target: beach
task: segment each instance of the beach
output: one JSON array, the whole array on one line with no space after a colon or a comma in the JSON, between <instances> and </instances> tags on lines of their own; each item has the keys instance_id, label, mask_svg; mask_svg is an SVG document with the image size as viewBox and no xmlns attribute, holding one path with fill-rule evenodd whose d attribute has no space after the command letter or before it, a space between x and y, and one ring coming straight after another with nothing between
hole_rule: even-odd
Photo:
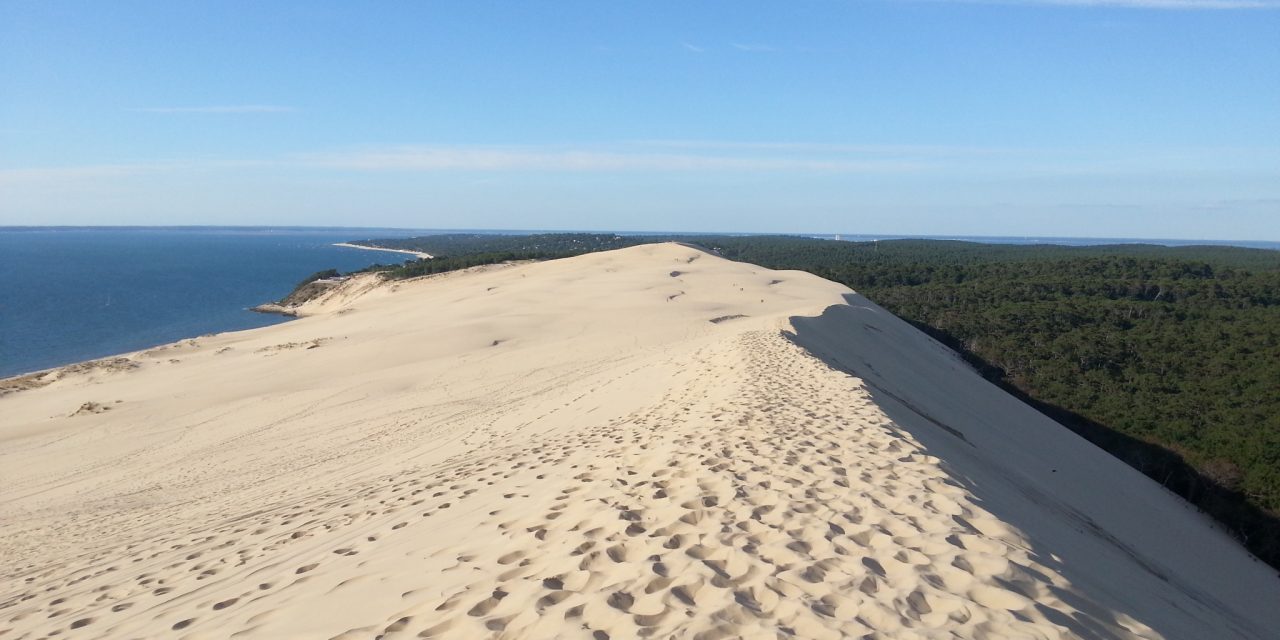
<instances>
[{"instance_id":1,"label":"beach","mask_svg":"<svg viewBox=\"0 0 1280 640\"><path fill-rule=\"evenodd\" d=\"M1280 579L1201 515L1153 482L982 379L952 351L842 285L802 272L768 270L669 242L537 263L493 265L402 282L359 273L301 308L296 322L187 340L89 365L52 370L0 399L0 636L316 638L938 638L1265 638L1280 626Z\"/></svg>"},{"instance_id":2,"label":"beach","mask_svg":"<svg viewBox=\"0 0 1280 640\"><path fill-rule=\"evenodd\" d=\"M408 255L421 259L433 259L432 255L427 253L408 250L386 248L355 244L343 242L344 243L335 243L334 246L366 250L391 252Z\"/></svg>"}]
</instances>

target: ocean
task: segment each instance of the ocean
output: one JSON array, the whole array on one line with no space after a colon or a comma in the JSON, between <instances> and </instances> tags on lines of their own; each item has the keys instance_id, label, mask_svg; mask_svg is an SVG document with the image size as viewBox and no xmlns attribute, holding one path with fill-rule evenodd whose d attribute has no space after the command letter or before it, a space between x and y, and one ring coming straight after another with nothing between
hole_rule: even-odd
<instances>
[{"instance_id":1,"label":"ocean","mask_svg":"<svg viewBox=\"0 0 1280 640\"><path fill-rule=\"evenodd\" d=\"M378 263L398 263L405 258L396 254L331 246L355 238L406 236L421 232L379 229L147 228L0 228L0 378L145 348L205 334L254 328L285 322L287 318L248 311L251 306L281 298L306 276L324 269L354 270Z\"/></svg>"}]
</instances>

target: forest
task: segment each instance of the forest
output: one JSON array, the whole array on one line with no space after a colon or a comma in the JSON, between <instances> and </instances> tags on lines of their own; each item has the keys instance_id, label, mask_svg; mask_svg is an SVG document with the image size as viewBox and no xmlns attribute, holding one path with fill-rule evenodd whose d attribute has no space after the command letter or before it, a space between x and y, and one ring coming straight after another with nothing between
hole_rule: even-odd
<instances>
[{"instance_id":1,"label":"forest","mask_svg":"<svg viewBox=\"0 0 1280 640\"><path fill-rule=\"evenodd\" d=\"M1109 245L1105 246L1008 245L926 240L891 240L857 243L784 236L619 236L608 234L543 234L530 236L455 235L376 241L377 245L426 251L440 258L381 268L393 279L512 259L548 259L657 241L680 241L698 245L725 257L770 268L803 270L849 286L958 351L986 377L1213 516L1258 557L1280 569L1280 251L1214 246Z\"/></svg>"}]
</instances>

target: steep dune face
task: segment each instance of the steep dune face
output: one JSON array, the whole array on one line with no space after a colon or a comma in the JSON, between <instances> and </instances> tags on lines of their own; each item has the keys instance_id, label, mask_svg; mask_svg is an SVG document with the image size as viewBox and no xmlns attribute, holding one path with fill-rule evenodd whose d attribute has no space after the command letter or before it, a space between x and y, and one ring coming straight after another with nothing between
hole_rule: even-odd
<instances>
[{"instance_id":1,"label":"steep dune face","mask_svg":"<svg viewBox=\"0 0 1280 640\"><path fill-rule=\"evenodd\" d=\"M952 352L858 294L847 294L845 304L831 306L819 317L794 317L791 339L835 369L858 378L874 403L900 429L944 462L943 469L1008 530L1017 534L1008 543L1023 548L1041 574L1069 579L1073 591L1102 606L1097 612L1124 611L1171 638L1271 637L1280 626L1276 572L1246 553L1204 515L1142 475L981 378ZM1047 618L1084 637L1108 637L1081 611L1070 616L1051 615ZM1024 594L1041 603L1048 594L1072 600L1054 584L1027 580Z\"/></svg>"},{"instance_id":2,"label":"steep dune face","mask_svg":"<svg viewBox=\"0 0 1280 640\"><path fill-rule=\"evenodd\" d=\"M1160 489L975 377L954 355L842 287L812 276L731 263L680 245L652 245L558 261L489 269L379 287L361 279L307 310L313 317L267 329L203 338L132 356L138 367L92 368L0 398L0 638L145 636L302 638L963 637L1263 637L1279 623L1280 580Z\"/></svg>"}]
</instances>

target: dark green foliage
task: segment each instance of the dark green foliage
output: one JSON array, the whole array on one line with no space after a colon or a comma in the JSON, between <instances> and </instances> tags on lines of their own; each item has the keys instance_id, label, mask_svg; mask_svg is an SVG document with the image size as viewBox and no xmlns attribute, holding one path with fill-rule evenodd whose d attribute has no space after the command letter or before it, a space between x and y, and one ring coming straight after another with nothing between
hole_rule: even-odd
<instances>
[{"instance_id":1,"label":"dark green foliage","mask_svg":"<svg viewBox=\"0 0 1280 640\"><path fill-rule=\"evenodd\" d=\"M298 284L296 288L298 288L316 281L324 279L336 278L342 275L337 269L327 269L315 273L309 276Z\"/></svg>"},{"instance_id":2,"label":"dark green foliage","mask_svg":"<svg viewBox=\"0 0 1280 640\"><path fill-rule=\"evenodd\" d=\"M567 257L566 255L535 252L526 252L500 251L460 255L444 256L428 259L408 261L401 265L388 266L382 265L374 265L361 270L383 272L389 279L403 279L448 272L483 265L523 260L534 260Z\"/></svg>"},{"instance_id":3,"label":"dark green foliage","mask_svg":"<svg viewBox=\"0 0 1280 640\"><path fill-rule=\"evenodd\" d=\"M425 251L441 258L382 268L391 277L402 278L510 260L553 258L644 243L676 240L699 245L729 258L776 269L799 269L848 285L959 351L985 376L1209 513L1265 561L1280 568L1280 251L1211 246L1173 248L1151 245L1117 245L1088 247L997 245L950 241L908 240L850 243L794 237L640 236L544 234L532 236L451 235L376 242L381 246Z\"/></svg>"}]
</instances>

